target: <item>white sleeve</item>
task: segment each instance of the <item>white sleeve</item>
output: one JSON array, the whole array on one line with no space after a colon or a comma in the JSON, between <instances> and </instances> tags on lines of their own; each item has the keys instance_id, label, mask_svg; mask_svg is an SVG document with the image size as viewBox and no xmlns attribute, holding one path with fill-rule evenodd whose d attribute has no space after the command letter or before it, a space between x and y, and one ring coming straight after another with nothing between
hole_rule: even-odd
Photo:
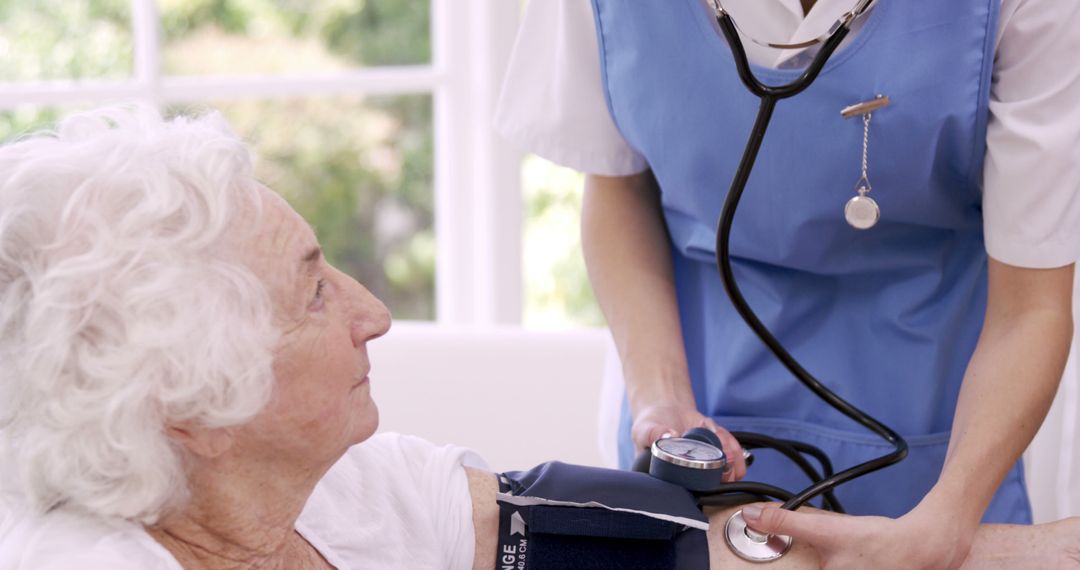
<instances>
[{"instance_id":1,"label":"white sleeve","mask_svg":"<svg viewBox=\"0 0 1080 570\"><path fill-rule=\"evenodd\" d=\"M397 441L403 462L403 473L411 474L413 486L418 492L423 503L428 506L433 525L441 534L442 559L448 562L447 568L472 568L475 553L475 530L472 518L472 499L464 466L486 468L486 464L472 452L464 448L450 445L438 446L416 436L399 435Z\"/></svg>"},{"instance_id":2,"label":"white sleeve","mask_svg":"<svg viewBox=\"0 0 1080 570\"><path fill-rule=\"evenodd\" d=\"M454 446L437 446L421 438L393 433L381 433L353 447L334 465L315 489L298 521L297 529L314 544L325 545L324 555L340 568L444 568L450 570L467 570L473 567L475 551L475 533L472 517L472 501L464 466L486 467L482 460L469 450Z\"/></svg>"},{"instance_id":3,"label":"white sleeve","mask_svg":"<svg viewBox=\"0 0 1080 570\"><path fill-rule=\"evenodd\" d=\"M495 129L503 137L544 158L585 173L610 176L629 175L644 171L648 167L643 157L626 143L611 118L603 90L596 33L591 5L588 0L533 0L528 3L517 37L495 115Z\"/></svg>"},{"instance_id":4,"label":"white sleeve","mask_svg":"<svg viewBox=\"0 0 1080 570\"><path fill-rule=\"evenodd\" d=\"M1001 31L994 66L987 139L983 205L985 243L988 254L1001 262L1023 267L1046 268L1065 266L1080 259L1080 76L1080 3L1075 0L1002 0Z\"/></svg>"}]
</instances>

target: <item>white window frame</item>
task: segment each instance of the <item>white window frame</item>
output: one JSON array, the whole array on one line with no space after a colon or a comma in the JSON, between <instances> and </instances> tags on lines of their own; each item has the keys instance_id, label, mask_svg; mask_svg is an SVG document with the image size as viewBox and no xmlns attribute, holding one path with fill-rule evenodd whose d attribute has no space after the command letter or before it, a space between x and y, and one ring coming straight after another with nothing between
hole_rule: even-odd
<instances>
[{"instance_id":1,"label":"white window frame","mask_svg":"<svg viewBox=\"0 0 1080 570\"><path fill-rule=\"evenodd\" d=\"M509 0L433 0L433 64L440 74L435 98L436 198L437 268L437 305L440 322L459 324L521 324L523 308L522 251L523 204L520 179L522 154L496 135L493 128L495 106L517 30L521 2Z\"/></svg>"},{"instance_id":2,"label":"white window frame","mask_svg":"<svg viewBox=\"0 0 1080 570\"><path fill-rule=\"evenodd\" d=\"M434 177L435 229L437 246L435 299L437 323L459 325L520 324L522 317L521 245L522 241L521 154L499 139L492 127L495 104L517 27L520 3L506 0L432 0L432 65L384 66L315 75L179 77L163 76L160 61L160 19L155 0L131 0L134 47L134 73L131 79L0 83L0 110L23 105L62 105L127 101L140 101L158 105L239 99L269 99L350 93L387 95L432 94L434 109Z\"/></svg>"}]
</instances>

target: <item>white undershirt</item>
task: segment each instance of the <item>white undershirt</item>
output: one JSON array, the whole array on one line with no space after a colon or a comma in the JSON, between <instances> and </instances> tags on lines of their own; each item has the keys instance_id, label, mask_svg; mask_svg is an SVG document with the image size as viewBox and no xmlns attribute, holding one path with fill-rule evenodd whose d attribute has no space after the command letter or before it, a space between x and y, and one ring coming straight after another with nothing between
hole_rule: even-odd
<instances>
[{"instance_id":1,"label":"white undershirt","mask_svg":"<svg viewBox=\"0 0 1080 570\"><path fill-rule=\"evenodd\" d=\"M419 438L395 434L380 434L350 449L316 486L296 524L296 530L339 570L409 568L472 569L475 545L471 498L463 465L485 467L481 459L463 448L451 446L439 447ZM172 555L155 541L139 525L124 521L107 522L57 510L43 516L32 515L17 495L10 491L0 494L0 570L183 570Z\"/></svg>"},{"instance_id":2,"label":"white undershirt","mask_svg":"<svg viewBox=\"0 0 1080 570\"><path fill-rule=\"evenodd\" d=\"M993 73L983 188L984 232L987 252L999 261L1022 267L1046 268L1063 266L1080 259L1080 13L1079 0L1002 0ZM496 129L505 137L550 160L589 174L613 176L634 174L648 168L644 158L626 143L611 120L604 98L592 9L589 0L534 0L527 5L496 114ZM855 3L851 0L819 0L804 19L799 0L724 0L724 6L743 30L760 39L792 42L818 36ZM801 66L806 54L763 47L746 40L747 54L755 64L772 67ZM703 8L701 17L709 17L709 11Z\"/></svg>"}]
</instances>

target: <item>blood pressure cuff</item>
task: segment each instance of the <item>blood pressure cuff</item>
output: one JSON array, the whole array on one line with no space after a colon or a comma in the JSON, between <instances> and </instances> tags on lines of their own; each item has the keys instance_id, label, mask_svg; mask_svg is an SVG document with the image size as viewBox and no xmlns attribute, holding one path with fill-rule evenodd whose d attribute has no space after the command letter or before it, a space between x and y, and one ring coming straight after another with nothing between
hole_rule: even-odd
<instances>
[{"instance_id":1,"label":"blood pressure cuff","mask_svg":"<svg viewBox=\"0 0 1080 570\"><path fill-rule=\"evenodd\" d=\"M570 465L558 462L549 462L528 470L499 474L500 491L497 496L500 512L499 542L496 565L497 570L553 570L564 569L587 570L645 568L686 570L708 568L707 519L699 508L693 495L684 489L642 473Z\"/></svg>"}]
</instances>

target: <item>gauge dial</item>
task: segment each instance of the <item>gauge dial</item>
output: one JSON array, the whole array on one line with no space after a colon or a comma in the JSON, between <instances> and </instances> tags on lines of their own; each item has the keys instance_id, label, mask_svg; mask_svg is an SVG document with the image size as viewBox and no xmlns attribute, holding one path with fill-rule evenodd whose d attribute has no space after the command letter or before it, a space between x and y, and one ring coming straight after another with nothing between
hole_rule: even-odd
<instances>
[{"instance_id":1,"label":"gauge dial","mask_svg":"<svg viewBox=\"0 0 1080 570\"><path fill-rule=\"evenodd\" d=\"M676 457L691 461L717 461L725 459L722 451L712 445L694 440L685 438L668 438L656 441L656 446L661 450Z\"/></svg>"}]
</instances>

